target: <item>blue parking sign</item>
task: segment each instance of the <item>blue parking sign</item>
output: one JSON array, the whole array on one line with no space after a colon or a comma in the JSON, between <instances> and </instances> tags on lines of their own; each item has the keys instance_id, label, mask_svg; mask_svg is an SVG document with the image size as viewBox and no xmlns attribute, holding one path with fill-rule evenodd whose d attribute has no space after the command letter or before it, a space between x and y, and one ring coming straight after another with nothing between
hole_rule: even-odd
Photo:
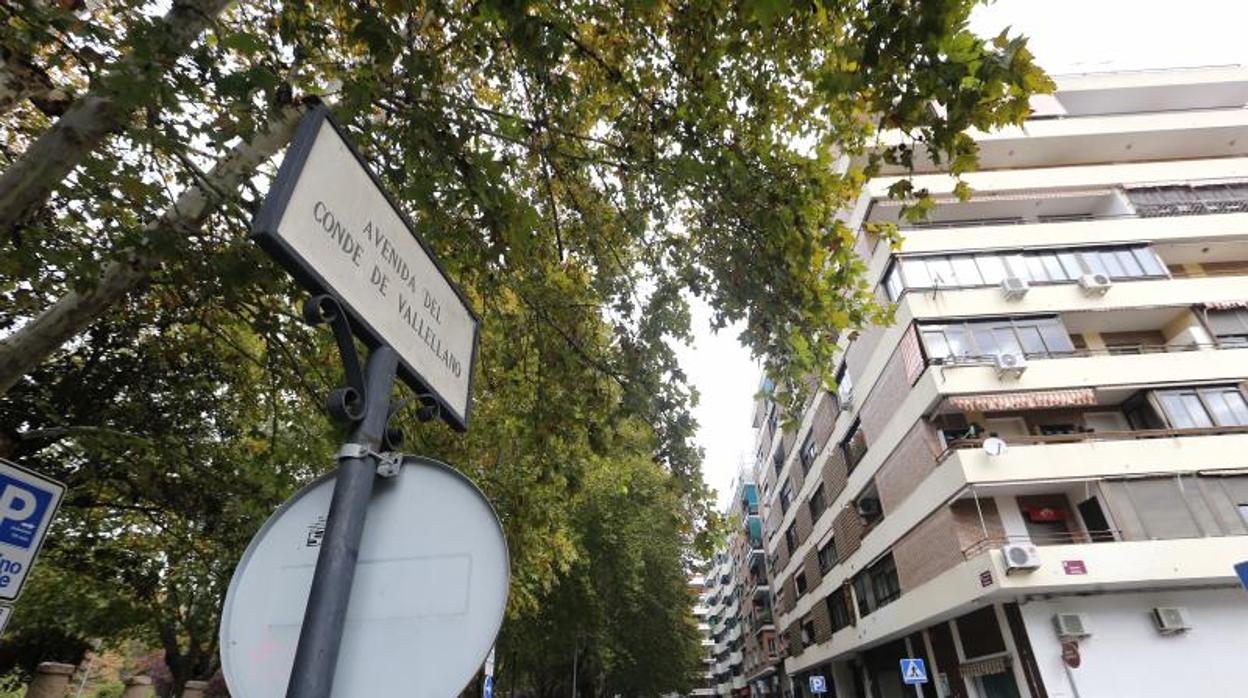
<instances>
[{"instance_id":1,"label":"blue parking sign","mask_svg":"<svg viewBox=\"0 0 1248 698\"><path fill-rule=\"evenodd\" d=\"M18 597L65 490L63 485L12 463L0 459L0 601L12 601Z\"/></svg>"},{"instance_id":2,"label":"blue parking sign","mask_svg":"<svg viewBox=\"0 0 1248 698\"><path fill-rule=\"evenodd\" d=\"M923 684L928 682L924 660L919 658L906 658L900 660L900 666L903 682L908 685Z\"/></svg>"},{"instance_id":3,"label":"blue parking sign","mask_svg":"<svg viewBox=\"0 0 1248 698\"><path fill-rule=\"evenodd\" d=\"M822 694L827 692L826 678L821 675L813 675L809 677L810 690L813 694Z\"/></svg>"},{"instance_id":4,"label":"blue parking sign","mask_svg":"<svg viewBox=\"0 0 1248 698\"><path fill-rule=\"evenodd\" d=\"M488 675L484 677L483 688L483 698L492 698L493 694L493 675Z\"/></svg>"}]
</instances>

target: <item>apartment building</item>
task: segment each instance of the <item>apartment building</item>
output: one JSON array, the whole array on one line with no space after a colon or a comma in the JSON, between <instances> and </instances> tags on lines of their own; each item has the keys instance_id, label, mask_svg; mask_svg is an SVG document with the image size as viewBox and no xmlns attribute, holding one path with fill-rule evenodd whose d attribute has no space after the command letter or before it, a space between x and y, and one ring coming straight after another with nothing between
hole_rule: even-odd
<instances>
[{"instance_id":1,"label":"apartment building","mask_svg":"<svg viewBox=\"0 0 1248 698\"><path fill-rule=\"evenodd\" d=\"M705 698L715 695L713 666L715 662L714 651L714 642L711 637L709 597L710 593L707 587L707 578L702 575L692 575L689 582L690 593L693 598L693 613L700 635L700 642L704 657L697 676L697 682L687 698Z\"/></svg>"},{"instance_id":2,"label":"apartment building","mask_svg":"<svg viewBox=\"0 0 1248 698\"><path fill-rule=\"evenodd\" d=\"M1248 641L1248 593L1238 587L1233 567L1248 555L1248 68L1221 67L1058 77L1058 92L1037 101L1025 127L979 134L981 170L966 177L975 198L958 202L951 179L920 157L916 186L930 190L941 204L924 224L901 224L905 242L897 252L865 231L869 221L899 221L899 205L885 193L899 171L873 179L849 222L861 231L855 243L882 300L896 303L896 322L859 332L838 359L838 392L817 391L790 432L768 402L757 404L758 478L783 661L794 694L809 695L809 676L826 676L832 695L839 697L1082 698L1242 694L1238 672ZM931 681L917 688L903 685L899 659L924 658Z\"/></svg>"},{"instance_id":3,"label":"apartment building","mask_svg":"<svg viewBox=\"0 0 1248 698\"><path fill-rule=\"evenodd\" d=\"M709 616L716 663L714 667L716 693L720 696L760 697L780 695L779 651L771 605L770 582L763 549L763 538L757 487L750 475L742 473L734 483L734 494L725 514L729 529L725 547L716 553L709 580L713 578L715 587L708 599Z\"/></svg>"}]
</instances>

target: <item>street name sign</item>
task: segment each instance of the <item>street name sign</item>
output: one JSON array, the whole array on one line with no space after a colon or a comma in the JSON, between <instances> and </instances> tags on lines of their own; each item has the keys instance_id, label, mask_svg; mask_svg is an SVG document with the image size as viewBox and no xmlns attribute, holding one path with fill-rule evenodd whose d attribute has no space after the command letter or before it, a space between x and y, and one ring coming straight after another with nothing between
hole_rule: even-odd
<instances>
[{"instance_id":1,"label":"street name sign","mask_svg":"<svg viewBox=\"0 0 1248 698\"><path fill-rule=\"evenodd\" d=\"M64 485L0 458L0 601L12 601L18 598L65 491Z\"/></svg>"},{"instance_id":2,"label":"street name sign","mask_svg":"<svg viewBox=\"0 0 1248 698\"><path fill-rule=\"evenodd\" d=\"M919 658L905 658L900 660L900 668L903 681L907 685L924 684L928 682L928 678L924 660Z\"/></svg>"},{"instance_id":3,"label":"street name sign","mask_svg":"<svg viewBox=\"0 0 1248 698\"><path fill-rule=\"evenodd\" d=\"M458 695L483 665L501 625L508 595L509 557L501 525L486 497L466 478L451 467L430 459L408 456L395 476L378 480L371 495L333 683L332 698L396 696L435 698ZM286 694L336 479L329 473L296 494L272 515L251 542L231 580L222 615L220 638L223 673L234 698L272 698Z\"/></svg>"},{"instance_id":4,"label":"street name sign","mask_svg":"<svg viewBox=\"0 0 1248 698\"><path fill-rule=\"evenodd\" d=\"M390 345L399 355L401 376L419 394L429 394L437 402L442 418L459 430L467 429L471 407L471 384L478 338L478 316L415 232L413 227L324 106L316 106L303 118L253 226L253 237L309 290L333 295L347 310L353 331L371 346Z\"/></svg>"},{"instance_id":5,"label":"street name sign","mask_svg":"<svg viewBox=\"0 0 1248 698\"><path fill-rule=\"evenodd\" d=\"M827 692L826 678L821 675L812 675L809 679L811 693L822 694Z\"/></svg>"}]
</instances>

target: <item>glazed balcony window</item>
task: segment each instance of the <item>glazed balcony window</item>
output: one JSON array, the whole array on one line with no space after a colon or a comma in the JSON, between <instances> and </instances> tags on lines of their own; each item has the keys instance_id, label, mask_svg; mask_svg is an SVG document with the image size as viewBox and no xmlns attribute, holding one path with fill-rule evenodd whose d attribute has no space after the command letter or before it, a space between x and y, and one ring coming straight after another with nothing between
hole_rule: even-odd
<instances>
[{"instance_id":1,"label":"glazed balcony window","mask_svg":"<svg viewBox=\"0 0 1248 698\"><path fill-rule=\"evenodd\" d=\"M946 363L984 358L1004 354L1022 354L1029 358L1050 358L1069 354L1074 351L1074 346L1061 320L1056 316L1010 318L940 324L922 324L918 326L926 353L931 363Z\"/></svg>"},{"instance_id":2,"label":"glazed balcony window","mask_svg":"<svg viewBox=\"0 0 1248 698\"><path fill-rule=\"evenodd\" d=\"M1089 248L1071 248L1025 251L993 251L973 254L906 256L894 262L885 278L885 286L890 300L897 301L906 290L958 289L1000 286L1006 277L1017 277L1033 285L1075 283L1085 274L1103 274L1114 280L1168 278L1167 269L1155 252L1145 245Z\"/></svg>"}]
</instances>

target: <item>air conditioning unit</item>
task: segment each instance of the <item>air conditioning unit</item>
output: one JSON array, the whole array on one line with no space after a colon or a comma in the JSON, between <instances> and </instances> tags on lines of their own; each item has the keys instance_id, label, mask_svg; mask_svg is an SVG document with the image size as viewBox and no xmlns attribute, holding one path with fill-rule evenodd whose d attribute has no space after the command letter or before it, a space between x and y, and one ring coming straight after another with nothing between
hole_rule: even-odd
<instances>
[{"instance_id":1,"label":"air conditioning unit","mask_svg":"<svg viewBox=\"0 0 1248 698\"><path fill-rule=\"evenodd\" d=\"M1086 638L1091 635L1086 614L1078 613L1058 613L1053 616L1053 623L1059 638L1066 639Z\"/></svg>"},{"instance_id":2,"label":"air conditioning unit","mask_svg":"<svg viewBox=\"0 0 1248 698\"><path fill-rule=\"evenodd\" d=\"M1002 550L1005 561L1007 574L1022 571L1028 571L1038 569L1041 563L1037 547L1030 543L1018 543L1004 545Z\"/></svg>"},{"instance_id":3,"label":"air conditioning unit","mask_svg":"<svg viewBox=\"0 0 1248 698\"><path fill-rule=\"evenodd\" d=\"M1176 634L1189 630L1191 626L1186 609L1181 607L1157 607L1152 609L1152 617L1157 630L1164 635Z\"/></svg>"},{"instance_id":4,"label":"air conditioning unit","mask_svg":"<svg viewBox=\"0 0 1248 698\"><path fill-rule=\"evenodd\" d=\"M857 511L859 515L865 518L873 518L879 516L882 512L879 498L869 497L864 497L857 501Z\"/></svg>"},{"instance_id":5,"label":"air conditioning unit","mask_svg":"<svg viewBox=\"0 0 1248 698\"><path fill-rule=\"evenodd\" d=\"M1021 277L1009 276L1003 279L1000 286L1004 296L1008 300L1016 300L1021 298L1026 295L1029 290L1029 282Z\"/></svg>"},{"instance_id":6,"label":"air conditioning unit","mask_svg":"<svg viewBox=\"0 0 1248 698\"><path fill-rule=\"evenodd\" d=\"M1010 353L994 354L994 363L998 379L1007 377L1014 378L1019 378L1027 368L1027 360L1024 354Z\"/></svg>"},{"instance_id":7,"label":"air conditioning unit","mask_svg":"<svg viewBox=\"0 0 1248 698\"><path fill-rule=\"evenodd\" d=\"M1112 281L1108 275L1103 273L1094 273L1092 274L1084 274L1079 279L1079 285L1085 294L1091 296L1096 296L1105 295L1112 285Z\"/></svg>"}]
</instances>

